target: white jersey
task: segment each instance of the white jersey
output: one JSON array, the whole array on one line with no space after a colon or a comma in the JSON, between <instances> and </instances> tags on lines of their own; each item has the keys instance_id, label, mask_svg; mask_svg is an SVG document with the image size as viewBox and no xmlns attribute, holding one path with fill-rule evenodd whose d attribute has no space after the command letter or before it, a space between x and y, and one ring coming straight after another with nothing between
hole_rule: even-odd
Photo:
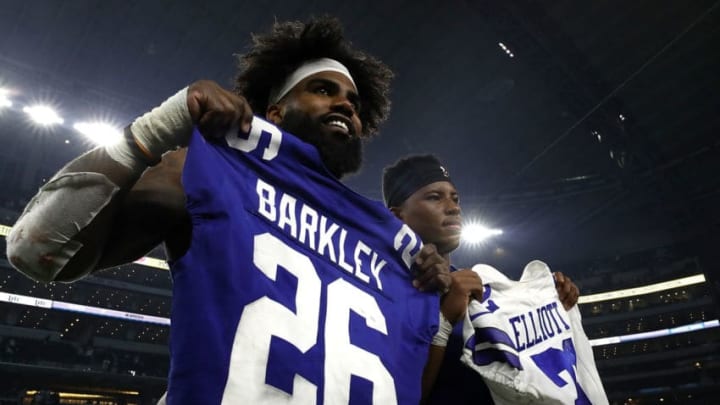
<instances>
[{"instance_id":1,"label":"white jersey","mask_svg":"<svg viewBox=\"0 0 720 405\"><path fill-rule=\"evenodd\" d=\"M579 310L576 306L566 312L558 298L553 277L548 266L540 261L532 261L525 268L520 281L511 280L494 268L480 264L472 268L484 280L483 302L472 300L463 325L464 346L462 360L465 364L479 373L487 383L496 405L528 403L539 404L609 404L597 371L592 350L588 339L583 329Z\"/></svg>"}]
</instances>

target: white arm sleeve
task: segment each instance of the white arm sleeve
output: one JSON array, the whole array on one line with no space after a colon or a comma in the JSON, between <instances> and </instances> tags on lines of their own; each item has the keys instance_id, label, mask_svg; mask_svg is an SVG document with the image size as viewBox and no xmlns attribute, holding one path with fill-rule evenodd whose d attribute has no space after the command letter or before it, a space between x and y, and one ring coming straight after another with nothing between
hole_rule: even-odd
<instances>
[{"instance_id":1,"label":"white arm sleeve","mask_svg":"<svg viewBox=\"0 0 720 405\"><path fill-rule=\"evenodd\" d=\"M83 246L80 242L73 240L80 231L93 221L98 214L112 199L120 188L103 174L91 172L63 173L46 184L30 202L8 236L7 241L7 257L12 265L31 278L47 282L54 280L68 262ZM135 120L130 128L134 141L148 158L159 161L159 157L164 153L186 143L192 131L192 121L187 104L187 86L149 112ZM133 152L133 146L128 142L121 142L105 149L110 158L137 173L144 171L148 165ZM78 278L88 273L93 269L87 268Z\"/></svg>"},{"instance_id":2,"label":"white arm sleeve","mask_svg":"<svg viewBox=\"0 0 720 405\"><path fill-rule=\"evenodd\" d=\"M134 171L138 170L143 171L147 166L146 161L152 161L156 164L164 153L170 151L187 144L192 132L193 124L187 104L188 87L185 87L166 100L159 106L139 117L132 123L129 129L134 141L130 143L126 142L121 142L111 145L106 148L107 153L113 160ZM139 149L146 160L139 159L135 150Z\"/></svg>"},{"instance_id":3,"label":"white arm sleeve","mask_svg":"<svg viewBox=\"0 0 720 405\"><path fill-rule=\"evenodd\" d=\"M120 189L103 174L88 172L63 174L54 178L44 185L29 203L7 237L7 257L12 265L31 278L46 282L53 281L68 262L83 245L73 239L81 229L86 227L109 202ZM87 272L78 276L89 273L92 269L87 269Z\"/></svg>"}]
</instances>

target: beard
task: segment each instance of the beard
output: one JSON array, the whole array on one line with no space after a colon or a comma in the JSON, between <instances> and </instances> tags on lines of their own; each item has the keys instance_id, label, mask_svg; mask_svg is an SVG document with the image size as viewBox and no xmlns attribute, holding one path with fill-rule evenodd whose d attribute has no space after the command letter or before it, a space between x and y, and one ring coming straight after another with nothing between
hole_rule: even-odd
<instances>
[{"instance_id":1,"label":"beard","mask_svg":"<svg viewBox=\"0 0 720 405\"><path fill-rule=\"evenodd\" d=\"M334 177L340 179L347 175L358 171L362 162L362 140L356 135L350 137L342 135L329 133L326 126L321 121L321 117L314 118L301 111L293 109L288 109L279 125L282 129L296 136L305 142L311 144L317 149L324 164Z\"/></svg>"}]
</instances>

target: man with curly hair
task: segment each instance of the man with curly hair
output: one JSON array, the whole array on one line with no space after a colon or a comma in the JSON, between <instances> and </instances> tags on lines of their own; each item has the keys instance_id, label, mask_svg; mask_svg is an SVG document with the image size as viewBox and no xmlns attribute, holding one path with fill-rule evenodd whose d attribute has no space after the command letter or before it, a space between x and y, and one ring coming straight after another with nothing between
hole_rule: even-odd
<instances>
[{"instance_id":1,"label":"man with curly hair","mask_svg":"<svg viewBox=\"0 0 720 405\"><path fill-rule=\"evenodd\" d=\"M388 90L392 72L375 58L351 47L343 36L340 23L329 17L304 22L275 23L270 33L253 36L253 48L241 57L235 92L228 92L210 80L195 82L136 120L125 131L125 143L94 149L69 163L35 195L8 237L8 259L27 276L43 281L72 281L103 268L132 261L163 241L170 259L173 288L170 373L167 400L168 404L337 403L413 404L419 402L421 375L430 342L438 326L438 297L431 291L448 288L450 278L448 267L432 245L423 246L417 236L379 204L351 192L336 180L360 168L362 141L375 134L389 112Z\"/></svg>"}]
</instances>

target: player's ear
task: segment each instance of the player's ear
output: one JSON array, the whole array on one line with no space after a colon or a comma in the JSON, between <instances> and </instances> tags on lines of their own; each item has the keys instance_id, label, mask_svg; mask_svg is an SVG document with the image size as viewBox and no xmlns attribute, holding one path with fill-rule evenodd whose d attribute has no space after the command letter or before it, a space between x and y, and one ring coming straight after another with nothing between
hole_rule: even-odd
<instances>
[{"instance_id":1,"label":"player's ear","mask_svg":"<svg viewBox=\"0 0 720 405\"><path fill-rule=\"evenodd\" d=\"M390 210L398 219L403 220L403 212L401 207L390 207Z\"/></svg>"},{"instance_id":2,"label":"player's ear","mask_svg":"<svg viewBox=\"0 0 720 405\"><path fill-rule=\"evenodd\" d=\"M276 125L278 125L283 121L284 110L282 106L278 104L272 104L267 107L266 112L266 119Z\"/></svg>"}]
</instances>

